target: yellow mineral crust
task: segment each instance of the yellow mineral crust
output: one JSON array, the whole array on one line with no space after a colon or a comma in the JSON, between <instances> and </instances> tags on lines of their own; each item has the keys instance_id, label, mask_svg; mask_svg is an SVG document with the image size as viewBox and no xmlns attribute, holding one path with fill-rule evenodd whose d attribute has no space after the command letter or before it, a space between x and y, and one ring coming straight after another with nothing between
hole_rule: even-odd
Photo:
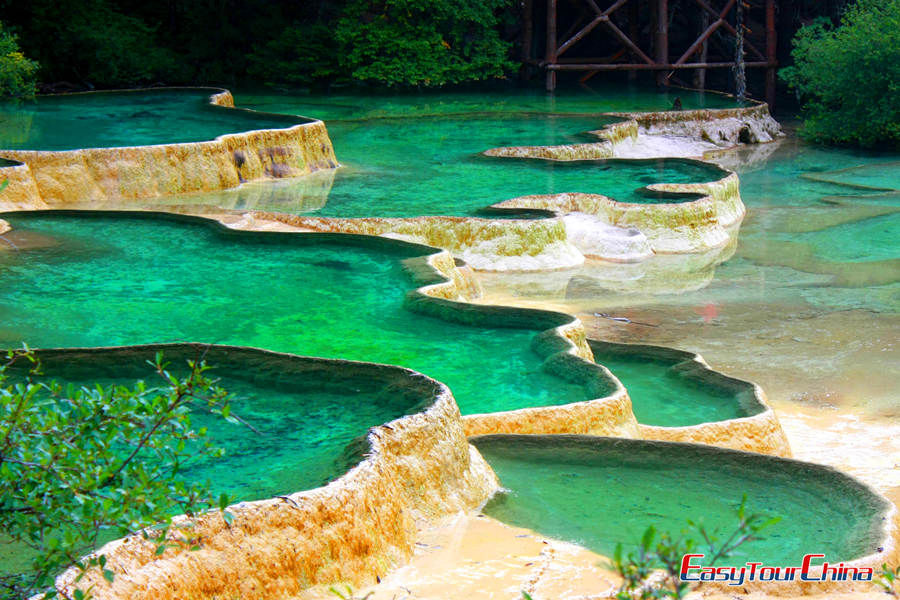
<instances>
[{"instance_id":1,"label":"yellow mineral crust","mask_svg":"<svg viewBox=\"0 0 900 600\"><path fill-rule=\"evenodd\" d=\"M734 449L786 457L792 456L789 443L773 410L769 407L764 391L756 384L727 376L710 368L700 355L663 347L627 345L587 340L582 321L572 316L555 312L469 304L480 293L465 285L461 288L459 282L467 279L454 273L458 270L450 254L444 252L429 256L426 264L442 275L445 281L425 286L410 293L406 305L411 310L471 324L528 323L544 318L563 322L535 336L531 348L544 358L544 370L562 378L582 385L595 394L590 400L562 405L526 408L502 412L466 415L462 417L467 436L498 433L540 434L573 433L700 443ZM679 375L703 385L730 391L750 416L683 427L664 427L639 424L633 413L631 401L626 389L613 373L595 361L592 346L627 353L638 351L675 359Z\"/></svg>"},{"instance_id":2,"label":"yellow mineral crust","mask_svg":"<svg viewBox=\"0 0 900 600\"><path fill-rule=\"evenodd\" d=\"M558 214L585 213L599 218L606 224L621 228L635 228L645 235L653 252L659 254L696 253L726 246L731 242L730 228L739 223L746 211L740 197L738 175L729 173L715 182L688 184L654 184L647 186L649 190L674 193L700 194L699 199L682 202L642 204L620 202L599 194L571 193L523 196L495 204L495 208L523 208L548 210Z\"/></svg>"},{"instance_id":3,"label":"yellow mineral crust","mask_svg":"<svg viewBox=\"0 0 900 600\"><path fill-rule=\"evenodd\" d=\"M565 226L560 219L524 220L515 219L499 220L470 217L430 216L403 218L332 218L265 212L256 212L254 218L280 222L311 231L347 233L384 236L441 248L449 251L477 270L496 271L524 271L568 268L582 264L585 257L567 241Z\"/></svg>"},{"instance_id":4,"label":"yellow mineral crust","mask_svg":"<svg viewBox=\"0 0 900 600\"><path fill-rule=\"evenodd\" d=\"M244 181L266 178L292 177L339 166L324 123L312 121L280 129L269 129L222 135L211 141L113 148L92 148L64 151L0 150L1 157L25 163L28 167L39 195L20 193L9 202L31 202L28 208L62 207L75 203L84 204L131 200L184 193L202 192L232 188ZM234 106L230 92L221 91L210 97L211 103L223 106ZM0 197L0 207L4 206L8 199ZM7 169L0 169L0 176L7 174Z\"/></svg>"},{"instance_id":5,"label":"yellow mineral crust","mask_svg":"<svg viewBox=\"0 0 900 600\"><path fill-rule=\"evenodd\" d=\"M26 210L47 208L46 204L42 199L36 185L31 171L27 165L21 164L12 166L0 167L0 185L5 179L7 187L0 192L0 211Z\"/></svg>"},{"instance_id":6,"label":"yellow mineral crust","mask_svg":"<svg viewBox=\"0 0 900 600\"><path fill-rule=\"evenodd\" d=\"M554 211L560 216L573 213L584 213L597 217L606 225L637 230L646 237L651 251L661 254L702 252L727 245L731 239L727 228L740 222L746 212L740 198L738 177L734 172L725 171L726 175L718 181L694 184L653 184L646 187L652 191L699 194L699 199L682 202L642 204L620 202L598 194L560 194L520 197L496 204L496 208L541 208ZM601 113L625 119L590 133L600 137L600 142L568 145L506 147L487 150L484 154L489 156L559 160L609 159L629 155L623 144L627 142L633 146L640 135L683 138L704 142L709 149L718 146L732 147L740 143L762 143L771 141L781 135L780 126L771 117L765 103L748 107L640 113ZM573 242L585 255L613 260L640 260L641 252L609 253L611 247L602 244L584 248L573 238Z\"/></svg>"},{"instance_id":7,"label":"yellow mineral crust","mask_svg":"<svg viewBox=\"0 0 900 600\"><path fill-rule=\"evenodd\" d=\"M100 550L107 558L107 567L117 574L112 585L94 572L77 584L82 590L94 585L93 596L99 600L110 598L181 600L187 598L238 597L244 600L290 598L308 586L347 580L357 586L371 584L411 556L417 523L478 507L498 489L497 478L478 452L467 443L457 405L447 387L410 370L367 363L297 358L345 374L388 369L404 373L406 378L430 383L435 391L432 405L424 411L371 429L367 438L370 448L365 459L348 473L324 487L267 500L240 503L227 508L235 519L229 527L218 512L192 518L191 535L199 537L201 549L193 551L174 547L155 557L154 546L136 535L112 542ZM74 570L60 577L57 586L70 592L76 587Z\"/></svg>"},{"instance_id":8,"label":"yellow mineral crust","mask_svg":"<svg viewBox=\"0 0 900 600\"><path fill-rule=\"evenodd\" d=\"M517 146L492 148L483 153L488 156L519 158L537 158L553 160L606 159L626 155L622 148L622 142L635 142L640 135L666 136L693 139L729 148L741 143L767 143L782 135L780 125L770 116L766 103L748 107L678 111L665 111L636 113L626 112L598 113L598 117L617 117L623 120L606 125L599 130L587 132L599 138L600 142L543 146Z\"/></svg>"}]
</instances>

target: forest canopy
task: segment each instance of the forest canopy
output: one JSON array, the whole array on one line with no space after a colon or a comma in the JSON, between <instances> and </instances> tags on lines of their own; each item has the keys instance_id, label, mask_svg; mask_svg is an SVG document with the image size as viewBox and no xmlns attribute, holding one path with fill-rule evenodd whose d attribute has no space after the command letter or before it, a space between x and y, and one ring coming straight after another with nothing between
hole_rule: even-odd
<instances>
[{"instance_id":1,"label":"forest canopy","mask_svg":"<svg viewBox=\"0 0 900 600\"><path fill-rule=\"evenodd\" d=\"M67 82L76 87L103 88L143 85L252 82L307 85L319 82L365 82L385 86L435 86L504 77L516 67L507 57L512 44L501 37L501 20L510 21L511 0L320 0L308 2L253 0L170 0L151 4L134 0L29 0L0 0L0 15L15 25L26 55L40 63L42 81Z\"/></svg>"}]
</instances>

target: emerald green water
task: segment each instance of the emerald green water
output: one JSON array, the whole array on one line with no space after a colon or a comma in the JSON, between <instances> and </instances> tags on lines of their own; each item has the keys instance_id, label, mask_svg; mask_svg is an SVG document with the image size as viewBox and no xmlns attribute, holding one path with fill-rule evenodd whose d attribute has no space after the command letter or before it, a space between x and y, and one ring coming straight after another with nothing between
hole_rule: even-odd
<instances>
[{"instance_id":1,"label":"emerald green water","mask_svg":"<svg viewBox=\"0 0 900 600\"><path fill-rule=\"evenodd\" d=\"M639 89L618 88L592 94L581 92L558 99L531 91L508 92L487 98L482 94L449 93L412 96L359 97L355 96L304 97L267 94L238 94L235 103L261 111L314 116L325 120L342 167L338 171L326 205L311 212L316 215L332 217L439 215L474 215L491 204L523 195L579 192L604 194L622 202L646 203L662 201L659 197L638 191L651 183L683 183L709 181L722 177L718 170L679 160L639 161L583 161L561 162L480 157L486 149L503 146L567 144L598 140L584 132L600 129L611 120L598 114L605 111L670 108L675 97ZM681 99L689 106L726 106L729 102L720 96L688 94ZM687 196L665 202L688 201ZM302 206L291 212L309 212Z\"/></svg>"},{"instance_id":2,"label":"emerald green water","mask_svg":"<svg viewBox=\"0 0 900 600\"><path fill-rule=\"evenodd\" d=\"M720 421L748 416L734 392L719 388L707 383L702 384L687 380L671 368L677 361L666 360L640 355L626 355L613 351L600 353L595 347L594 352L595 361L614 373L628 391L635 416L640 424L675 427L694 425L704 422Z\"/></svg>"},{"instance_id":3,"label":"emerald green water","mask_svg":"<svg viewBox=\"0 0 900 600\"><path fill-rule=\"evenodd\" d=\"M414 313L402 307L405 292L416 285L401 262L422 254L422 249L371 238L368 246L351 244L349 237L282 234L239 234L215 231L210 226L155 218L115 217L93 215L47 216L9 214L8 219L15 231L5 236L20 248L34 247L0 255L0 347L16 347L25 341L33 347L76 347L188 341L243 345L313 356L352 359L400 365L415 369L450 385L463 413L481 413L586 400L584 389L542 372L542 359L528 348L535 331L460 325Z\"/></svg>"},{"instance_id":4,"label":"emerald green water","mask_svg":"<svg viewBox=\"0 0 900 600\"><path fill-rule=\"evenodd\" d=\"M209 481L214 497L226 492L237 501L258 500L318 487L344 474L361 460L369 445L363 441L368 429L421 410L431 402L434 386L402 381L405 376L393 371L382 375L360 369L330 367L333 371L303 370L304 360L245 350L238 355L219 348L195 348L180 346L161 350L171 373L187 376L186 361L203 359L214 368L206 373L233 395L232 412L247 424L232 423L202 410L193 410L191 419L194 429L207 428L207 440L226 451L220 459L201 456L188 463L182 474L187 481ZM41 358L43 379L71 383L79 387L122 385L133 387L137 381L144 381L150 390L166 384L151 367L157 350L112 350L74 356L65 353Z\"/></svg>"},{"instance_id":5,"label":"emerald green water","mask_svg":"<svg viewBox=\"0 0 900 600\"><path fill-rule=\"evenodd\" d=\"M718 94L640 86L592 84L588 86L561 88L554 94L548 94L539 89L513 89L502 87L487 93L483 91L432 91L415 94L377 94L331 93L326 96L317 94L244 90L235 94L236 104L276 113L300 114L321 119L327 122L355 119L370 120L395 117L410 118L441 115L484 113L519 113L523 112L564 114L668 110L672 107L677 97L685 109L712 108L727 108L736 106L734 99Z\"/></svg>"},{"instance_id":6,"label":"emerald green water","mask_svg":"<svg viewBox=\"0 0 900 600\"><path fill-rule=\"evenodd\" d=\"M740 565L750 560L779 565L799 565L804 553L823 552L829 562L844 561L872 553L880 540L881 516L887 505L850 478L808 464L693 445L657 443L584 436L490 436L471 439L496 472L507 492L493 498L483 512L510 524L532 528L548 536L573 542L610 556L619 542L628 550L637 546L646 527L652 524L659 531L678 535L690 520L703 523L710 532L718 529L727 537L737 523L736 510L746 492L749 512L783 519L764 533L765 539L745 543L723 564Z\"/></svg>"},{"instance_id":7,"label":"emerald green water","mask_svg":"<svg viewBox=\"0 0 900 600\"><path fill-rule=\"evenodd\" d=\"M41 97L31 101L0 101L0 149L33 150L65 150L96 147L113 147L207 141L224 134L267 128L285 128L308 120L302 118L268 115L210 105L209 97L215 90L195 89L167 90L161 89L136 92L114 93L105 92Z\"/></svg>"}]
</instances>

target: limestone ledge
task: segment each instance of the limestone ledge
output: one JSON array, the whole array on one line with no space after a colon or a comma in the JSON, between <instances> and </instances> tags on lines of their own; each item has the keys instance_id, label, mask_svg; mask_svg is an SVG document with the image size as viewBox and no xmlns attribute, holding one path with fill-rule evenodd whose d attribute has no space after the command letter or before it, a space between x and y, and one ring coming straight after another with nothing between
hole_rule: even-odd
<instances>
[{"instance_id":1,"label":"limestone ledge","mask_svg":"<svg viewBox=\"0 0 900 600\"><path fill-rule=\"evenodd\" d=\"M630 355L670 364L671 373L696 385L719 391L736 401L747 416L739 418L680 427L665 427L639 424L640 439L698 443L732 449L786 457L792 456L788 440L774 412L768 404L764 390L757 384L725 375L711 368L699 354L661 346L607 342L599 340L589 340L588 344L598 357L597 362L602 364L604 354Z\"/></svg>"},{"instance_id":2,"label":"limestone ledge","mask_svg":"<svg viewBox=\"0 0 900 600\"><path fill-rule=\"evenodd\" d=\"M227 509L235 518L229 527L217 511L192 518L191 534L201 538L201 549L193 551L172 546L160 556L154 556L154 546L136 535L109 543L100 550L108 558L107 566L117 575L111 585L93 571L76 586L82 589L93 586L93 597L99 600L115 598L167 600L190 598L239 597L245 600L291 598L307 586L345 581L357 586L370 585L391 568L405 562L412 554L417 522L477 508L499 488L496 476L478 452L467 443L456 404L447 386L408 369L370 363L300 357L253 349L226 347L225 351L252 356L263 355L288 364L291 377L327 373L331 379L358 377L413 389L432 402L425 410L370 429L366 439L369 449L361 463L326 486L271 499L239 503ZM74 569L58 579L57 587L72 594L76 585ZM116 349L157 351L169 345ZM81 352L102 352L109 349L90 349Z\"/></svg>"},{"instance_id":3,"label":"limestone ledge","mask_svg":"<svg viewBox=\"0 0 900 600\"><path fill-rule=\"evenodd\" d=\"M463 260L472 268L482 271L532 271L568 268L581 265L584 261L584 255L568 241L564 223L559 219L526 220L512 219L502 220L471 217L429 216L406 218L331 218L255 211L253 218L283 223L310 231L347 233L382 236L444 249Z\"/></svg>"},{"instance_id":4,"label":"limestone ledge","mask_svg":"<svg viewBox=\"0 0 900 600\"><path fill-rule=\"evenodd\" d=\"M699 198L682 202L640 204L619 202L600 194L574 193L523 196L495 204L493 208L524 209L541 209L568 216L586 214L603 224L633 233L631 237L643 236L651 252L656 254L698 253L726 246L732 241L729 230L741 221L746 211L740 197L738 175L729 171L724 177L714 182L687 184L652 184L646 187L651 191L678 194L697 194ZM584 254L589 257L620 261L639 260L647 256L632 244L605 244L602 240L585 243L585 238L576 227L566 238Z\"/></svg>"},{"instance_id":5,"label":"limestone ledge","mask_svg":"<svg viewBox=\"0 0 900 600\"><path fill-rule=\"evenodd\" d=\"M599 138L600 142L544 146L519 146L492 148L483 153L488 156L519 158L537 158L554 160L612 159L622 155L623 142L635 142L643 135L680 137L709 143L722 148L728 148L743 144L757 144L770 142L783 135L780 125L772 118L765 102L748 107L678 111L598 113L598 117L617 117L621 120L589 133Z\"/></svg>"},{"instance_id":6,"label":"limestone ledge","mask_svg":"<svg viewBox=\"0 0 900 600\"><path fill-rule=\"evenodd\" d=\"M776 416L768 405L764 391L756 384L726 376L710 368L700 355L664 347L617 344L587 339L583 325L577 317L557 312L468 303L474 297L463 276L453 274L458 268L446 252L428 256L425 263L442 275L442 281L420 287L407 295L405 306L410 310L466 324L545 328L533 338L532 349L544 359L544 370L561 378L583 386L590 399L580 402L491 413L464 415L462 419L468 436L499 433L546 434L572 433L670 441L694 442L734 449L780 456L791 456L790 446ZM594 348L604 352L640 353L671 362L678 375L693 382L729 393L749 416L745 417L684 427L663 427L642 425L635 418L628 392L615 375L595 360Z\"/></svg>"},{"instance_id":7,"label":"limestone ledge","mask_svg":"<svg viewBox=\"0 0 900 600\"><path fill-rule=\"evenodd\" d=\"M653 184L646 187L650 191L700 194L700 199L678 203L658 204L636 204L622 203L598 194L564 194L521 197L496 204L495 208L545 208L563 216L574 213L591 215L592 219L575 216L568 225L570 242L589 257L626 262L642 260L653 253L696 253L729 244L728 227L740 221L746 212L740 198L737 174L723 169L726 175L717 181L697 184ZM602 113L624 119L591 133L600 138L600 142L552 146L529 146L494 148L483 153L487 156L555 160L614 159L619 156L629 156L633 149L625 150L627 144L633 146L641 136L672 136L722 147L770 142L782 135L779 124L769 115L767 104L757 104L749 107L640 113ZM620 229L603 231L604 226Z\"/></svg>"},{"instance_id":8,"label":"limestone ledge","mask_svg":"<svg viewBox=\"0 0 900 600\"><path fill-rule=\"evenodd\" d=\"M75 203L85 204L132 200L184 193L202 192L232 188L244 181L267 178L291 177L337 167L338 163L324 123L320 121L294 123L283 129L265 129L222 135L211 141L113 148L92 148L64 151L0 150L0 156L26 164L31 176L30 184L25 171L10 174L9 167L0 169L0 175L20 180L14 197L0 199L0 207L25 208L63 207ZM233 98L227 90L219 90L210 96L210 104L233 108Z\"/></svg>"},{"instance_id":9,"label":"limestone ledge","mask_svg":"<svg viewBox=\"0 0 900 600\"><path fill-rule=\"evenodd\" d=\"M732 147L741 143L756 144L770 142L783 135L780 125L769 115L768 104L760 103L751 106L722 109L708 109L637 113L609 113L636 121L640 132L652 135L672 135L695 138L715 144L721 147Z\"/></svg>"},{"instance_id":10,"label":"limestone ledge","mask_svg":"<svg viewBox=\"0 0 900 600\"><path fill-rule=\"evenodd\" d=\"M545 359L545 370L582 386L597 399L560 406L540 407L461 418L449 388L404 368L345 361L292 357L320 368L333 368L344 377L348 372L397 373L434 386L434 402L426 410L371 429L367 437L370 450L366 458L344 476L322 488L293 493L286 497L238 504L228 508L235 518L230 528L217 513L194 518L194 532L203 538L202 548L194 553L174 548L157 557L139 535L112 542L102 549L117 577L112 585L93 574L76 584L83 589L93 585L95 598L169 599L192 597L290 598L306 586L346 581L358 586L367 584L410 557L417 520L436 518L481 504L497 489L498 481L480 455L466 443L466 435L489 433L591 433L635 438L654 434L636 422L626 389L606 368L596 364L581 322L573 316L549 311L472 304L465 301L478 295L477 286L447 251L443 251L406 261L423 286L407 293L407 308L458 322L538 329L532 348ZM743 449L745 439L762 439L766 436L740 431L740 441L728 440L728 421L709 442ZM66 573L57 584L71 592L75 573ZM767 452L775 445L747 448Z\"/></svg>"},{"instance_id":11,"label":"limestone ledge","mask_svg":"<svg viewBox=\"0 0 900 600\"><path fill-rule=\"evenodd\" d=\"M0 211L26 210L48 208L46 204L41 197L29 166L19 162L9 166L0 166L0 183L7 181L6 187L0 193Z\"/></svg>"}]
</instances>

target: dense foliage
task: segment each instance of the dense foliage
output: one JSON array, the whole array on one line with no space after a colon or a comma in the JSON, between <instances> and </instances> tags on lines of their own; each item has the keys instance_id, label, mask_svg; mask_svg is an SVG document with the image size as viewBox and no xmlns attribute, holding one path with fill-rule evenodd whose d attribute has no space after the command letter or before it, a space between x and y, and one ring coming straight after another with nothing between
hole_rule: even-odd
<instances>
[{"instance_id":1,"label":"dense foliage","mask_svg":"<svg viewBox=\"0 0 900 600\"><path fill-rule=\"evenodd\" d=\"M415 85L434 86L500 77L514 67L506 58L511 45L501 40L497 29L499 22L496 13L509 4L509 0L484 0L477 2L465 0L352 0L337 25L336 36L340 45L342 64L354 79L392 85Z\"/></svg>"},{"instance_id":2,"label":"dense foliage","mask_svg":"<svg viewBox=\"0 0 900 600\"><path fill-rule=\"evenodd\" d=\"M28 561L15 573L0 573L0 599L25 598L51 587L55 576L68 567L104 568L106 559L98 555L84 563L81 557L106 538L124 535L152 525L159 539L172 543L192 543L184 530L175 531L171 518L174 513L194 514L211 506L208 484L185 483L180 472L199 456L219 454L204 438L206 431L191 428L190 410L210 410L231 419L229 397L207 374L208 367L201 362L190 363L186 377L173 375L159 357L152 368L159 377L161 387L149 387L140 382L135 387L113 386L76 389L45 380L33 355L27 352L11 352L0 369L0 530L8 549ZM13 384L9 369L27 365L19 371L18 382ZM217 505L224 510L229 498L221 497ZM111 580L114 574L103 569L104 577Z\"/></svg>"},{"instance_id":3,"label":"dense foliage","mask_svg":"<svg viewBox=\"0 0 900 600\"><path fill-rule=\"evenodd\" d=\"M6 30L2 22L0 22L0 97L7 96L32 96L35 91L35 76L38 66L36 62L30 60L20 51L16 37Z\"/></svg>"},{"instance_id":4,"label":"dense foliage","mask_svg":"<svg viewBox=\"0 0 900 600\"><path fill-rule=\"evenodd\" d=\"M781 71L781 76L798 95L803 103L805 120L801 131L806 137L820 142L857 144L867 146L883 143L900 144L900 0L860 0L846 9L838 27L832 27L823 19L801 29L796 36L792 54L796 64Z\"/></svg>"},{"instance_id":5,"label":"dense foliage","mask_svg":"<svg viewBox=\"0 0 900 600\"><path fill-rule=\"evenodd\" d=\"M22 48L42 65L41 79L58 89L147 85L258 82L299 84L362 81L383 85L438 85L503 76L510 66L506 56L511 44L500 39L499 16L512 4L511 0L359 0L168 0L151 4L137 0L0 0L0 14L19 29Z\"/></svg>"}]
</instances>

